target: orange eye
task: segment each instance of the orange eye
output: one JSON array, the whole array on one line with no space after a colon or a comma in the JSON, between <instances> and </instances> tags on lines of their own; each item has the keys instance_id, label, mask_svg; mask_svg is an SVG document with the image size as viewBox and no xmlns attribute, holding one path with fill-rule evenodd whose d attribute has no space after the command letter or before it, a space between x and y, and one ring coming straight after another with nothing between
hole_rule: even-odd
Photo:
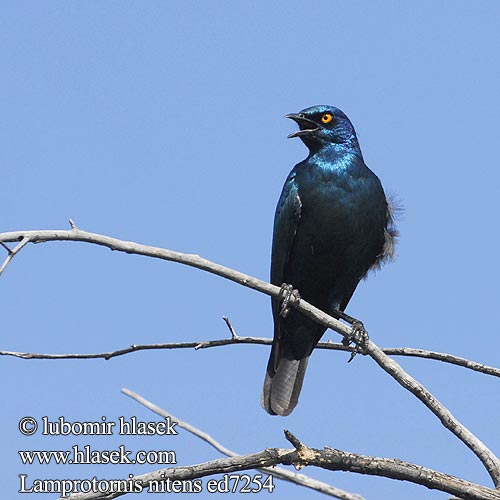
<instances>
[{"instance_id":1,"label":"orange eye","mask_svg":"<svg viewBox=\"0 0 500 500\"><path fill-rule=\"evenodd\" d=\"M333 115L330 113L326 113L322 115L321 119L322 123L327 124L331 122L333 118Z\"/></svg>"}]
</instances>

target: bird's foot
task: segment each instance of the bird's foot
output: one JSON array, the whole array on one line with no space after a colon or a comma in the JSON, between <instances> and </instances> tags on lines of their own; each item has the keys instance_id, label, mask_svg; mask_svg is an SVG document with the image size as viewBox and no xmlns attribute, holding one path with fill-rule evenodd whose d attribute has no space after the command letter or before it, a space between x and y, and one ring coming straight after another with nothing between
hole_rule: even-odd
<instances>
[{"instance_id":1,"label":"bird's foot","mask_svg":"<svg viewBox=\"0 0 500 500\"><path fill-rule=\"evenodd\" d=\"M351 332L348 336L344 337L342 342L345 347L351 347L351 355L348 362L351 362L357 354L365 354L367 345L369 338L368 334L362 322L358 320L354 319L351 324Z\"/></svg>"},{"instance_id":2,"label":"bird's foot","mask_svg":"<svg viewBox=\"0 0 500 500\"><path fill-rule=\"evenodd\" d=\"M280 295L279 297L282 302L280 311L280 315L285 319L290 310L290 306L294 304L299 302L301 297L297 289L293 289L293 285L290 285L283 283L280 290Z\"/></svg>"}]
</instances>

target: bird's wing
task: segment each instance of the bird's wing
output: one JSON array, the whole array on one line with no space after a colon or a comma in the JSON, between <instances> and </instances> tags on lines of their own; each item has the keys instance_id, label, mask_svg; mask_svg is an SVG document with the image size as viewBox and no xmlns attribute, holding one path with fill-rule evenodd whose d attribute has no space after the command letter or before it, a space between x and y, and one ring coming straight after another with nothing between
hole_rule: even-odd
<instances>
[{"instance_id":1,"label":"bird's wing","mask_svg":"<svg viewBox=\"0 0 500 500\"><path fill-rule=\"evenodd\" d=\"M279 200L275 215L273 239L271 263L271 282L276 285L279 286L286 281L286 271L287 265L293 246L294 240L301 215L302 205L294 172L292 172L288 178L285 184ZM273 300L273 311L276 315L277 300Z\"/></svg>"}]
</instances>

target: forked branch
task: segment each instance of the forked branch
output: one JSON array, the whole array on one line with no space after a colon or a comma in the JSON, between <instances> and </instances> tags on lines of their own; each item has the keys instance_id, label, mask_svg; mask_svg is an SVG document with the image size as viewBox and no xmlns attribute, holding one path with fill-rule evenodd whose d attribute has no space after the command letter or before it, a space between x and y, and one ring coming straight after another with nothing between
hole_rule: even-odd
<instances>
[{"instance_id":1,"label":"forked branch","mask_svg":"<svg viewBox=\"0 0 500 500\"><path fill-rule=\"evenodd\" d=\"M113 358L144 350L159 350L192 349L199 350L238 344L271 345L273 340L269 338L236 336L233 329L233 334L231 338L225 338L208 340L147 344L134 344L117 350L95 353L33 353L16 351L0 350L0 356L10 356L22 359L44 359L48 360L69 359L100 359L109 360ZM440 361L469 369L481 373L500 378L500 369L461 357L452 354L407 347L385 347L380 349L387 355L398 356L415 357ZM316 349L351 352L351 348L343 344L330 341L317 343Z\"/></svg>"},{"instance_id":2,"label":"forked branch","mask_svg":"<svg viewBox=\"0 0 500 500\"><path fill-rule=\"evenodd\" d=\"M332 471L344 471L389 478L410 482L458 496L463 500L500 500L500 492L444 473L399 460L361 455L328 448L322 450L310 448L300 443L302 447L294 449L269 448L258 453L225 458L194 465L162 469L133 477L129 480L140 485L146 490L151 483L176 480L187 481L218 474L270 467L280 464L299 467L313 466ZM118 491L101 495L94 493L78 493L67 496L64 500L109 500L123 495L128 492Z\"/></svg>"},{"instance_id":3,"label":"forked branch","mask_svg":"<svg viewBox=\"0 0 500 500\"><path fill-rule=\"evenodd\" d=\"M80 230L73 222L71 230L16 231L0 234L0 243L20 242L12 252L18 253L28 242L38 243L52 241L78 241L100 245L117 251L177 262L215 274L245 286L277 298L280 296L280 288L271 284L213 262L193 254L186 254L161 248L138 244ZM464 426L421 384L405 372L398 363L388 356L372 341L368 340L364 347L368 355L374 359L381 368L392 376L397 382L414 395L437 416L441 423L473 451L486 468L496 487L500 487L500 461L491 450ZM294 307L317 322L339 333L348 338L352 330L346 325L304 301L300 300L293 303ZM2 266L3 271L12 258L10 254Z\"/></svg>"},{"instance_id":4,"label":"forked branch","mask_svg":"<svg viewBox=\"0 0 500 500\"><path fill-rule=\"evenodd\" d=\"M332 486L323 482L302 474L292 472L286 469L277 467L271 468L261 468L260 471L274 476L280 479L304 486L333 497L344 500L365 500L361 496ZM122 392L158 415L165 417L169 417L178 424L178 427L182 428L209 444L221 453L228 456L237 458L238 454L224 446L207 433L182 420L142 397L138 394L128 389L124 388Z\"/></svg>"}]
</instances>

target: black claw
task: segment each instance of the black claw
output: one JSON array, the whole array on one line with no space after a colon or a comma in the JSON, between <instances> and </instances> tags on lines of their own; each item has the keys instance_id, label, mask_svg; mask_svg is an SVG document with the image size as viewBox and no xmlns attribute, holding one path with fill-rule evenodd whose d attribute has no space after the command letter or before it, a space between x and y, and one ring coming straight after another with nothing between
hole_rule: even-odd
<instances>
[{"instance_id":1,"label":"black claw","mask_svg":"<svg viewBox=\"0 0 500 500\"><path fill-rule=\"evenodd\" d=\"M366 350L367 343L369 339L368 334L362 322L358 320L354 320L351 324L351 333L346 337L342 340L343 345L347 347L351 347L351 355L348 361L348 363L352 361L357 354L364 354Z\"/></svg>"},{"instance_id":2,"label":"black claw","mask_svg":"<svg viewBox=\"0 0 500 500\"><path fill-rule=\"evenodd\" d=\"M282 303L280 311L280 315L285 319L290 310L290 306L299 301L300 301L300 295L297 289L293 289L293 285L290 285L283 283L281 287L280 293L280 297L282 301Z\"/></svg>"}]
</instances>

